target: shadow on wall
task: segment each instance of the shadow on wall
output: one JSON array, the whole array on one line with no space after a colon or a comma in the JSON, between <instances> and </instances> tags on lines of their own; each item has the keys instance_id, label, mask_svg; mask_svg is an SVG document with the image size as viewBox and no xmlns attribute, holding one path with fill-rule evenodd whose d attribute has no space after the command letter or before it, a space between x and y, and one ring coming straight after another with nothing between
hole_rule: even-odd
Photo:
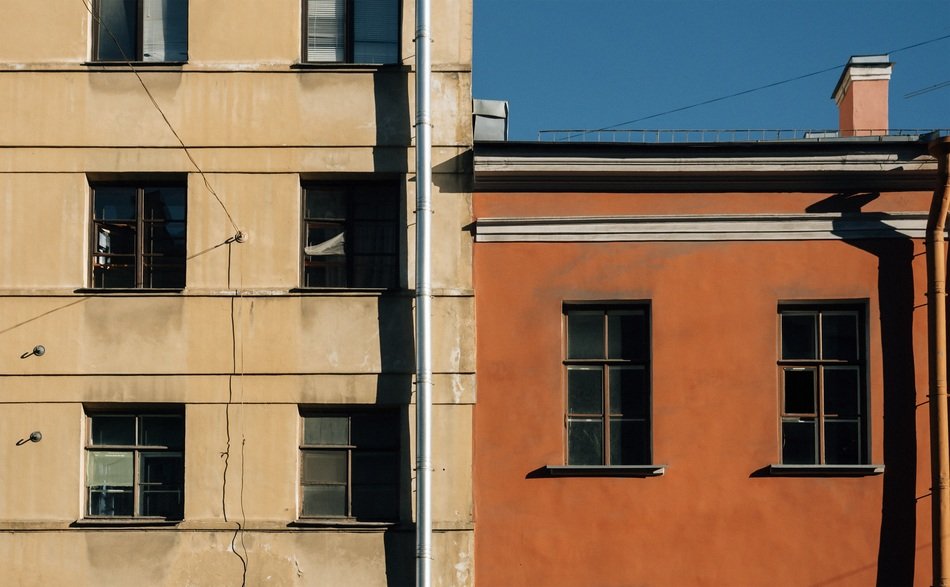
<instances>
[{"instance_id":1,"label":"shadow on wall","mask_svg":"<svg viewBox=\"0 0 950 587\"><path fill-rule=\"evenodd\" d=\"M914 583L916 527L916 466L917 462L915 373L913 336L914 282L913 266L914 246L910 238L894 232L893 237L842 241L878 258L877 286L880 311L880 323L883 365L884 447L885 471L883 481L882 513L877 564L877 585L910 585ZM841 225L852 216L861 215L862 220L876 221L873 215L861 214L861 208L878 197L880 193L839 193L806 207L806 212L840 212L843 216L841 221L835 221L833 231L847 240L847 234ZM894 231L881 220L877 221L877 230Z\"/></svg>"},{"instance_id":2,"label":"shadow on wall","mask_svg":"<svg viewBox=\"0 0 950 587\"><path fill-rule=\"evenodd\" d=\"M412 474L414 457L410 449L409 422L412 415L410 404L412 393L412 380L415 361L414 354L413 309L412 298L401 294L380 296L377 303L381 371L377 380L376 404L380 406L399 406L401 415L400 442L401 447L399 524L385 531L384 537L385 566L388 586L399 587L414 584L415 560L415 535L411 525L412 515Z\"/></svg>"}]
</instances>

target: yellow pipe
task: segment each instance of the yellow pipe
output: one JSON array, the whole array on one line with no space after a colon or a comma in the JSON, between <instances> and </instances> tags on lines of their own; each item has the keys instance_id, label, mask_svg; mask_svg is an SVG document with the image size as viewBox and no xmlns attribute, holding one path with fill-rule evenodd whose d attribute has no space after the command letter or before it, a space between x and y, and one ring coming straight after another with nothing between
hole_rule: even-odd
<instances>
[{"instance_id":1,"label":"yellow pipe","mask_svg":"<svg viewBox=\"0 0 950 587\"><path fill-rule=\"evenodd\" d=\"M927 226L926 246L929 288L928 303L928 329L930 348L929 358L930 368L931 464L932 486L932 533L933 587L950 587L950 507L950 466L948 432L946 312L946 252L944 235L950 199L950 160L950 142L944 138L930 144L930 153L938 159L939 178L935 189Z\"/></svg>"}]
</instances>

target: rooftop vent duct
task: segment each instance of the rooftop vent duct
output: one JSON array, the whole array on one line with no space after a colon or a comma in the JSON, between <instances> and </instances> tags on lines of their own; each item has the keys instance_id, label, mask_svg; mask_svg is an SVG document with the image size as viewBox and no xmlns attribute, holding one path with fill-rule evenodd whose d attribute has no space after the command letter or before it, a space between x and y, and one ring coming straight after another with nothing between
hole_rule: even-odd
<instances>
[{"instance_id":1,"label":"rooftop vent duct","mask_svg":"<svg viewBox=\"0 0 950 587\"><path fill-rule=\"evenodd\" d=\"M474 140L479 141L508 141L508 118L509 110L507 101L474 99L473 104L474 126Z\"/></svg>"}]
</instances>

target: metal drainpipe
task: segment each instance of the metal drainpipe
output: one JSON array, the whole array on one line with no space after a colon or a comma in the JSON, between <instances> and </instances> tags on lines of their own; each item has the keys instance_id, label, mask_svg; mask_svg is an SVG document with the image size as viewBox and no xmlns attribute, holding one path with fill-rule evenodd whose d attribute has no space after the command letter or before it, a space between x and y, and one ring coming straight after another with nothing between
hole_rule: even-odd
<instances>
[{"instance_id":1,"label":"metal drainpipe","mask_svg":"<svg viewBox=\"0 0 950 587\"><path fill-rule=\"evenodd\" d=\"M430 57L430 0L416 0L416 34L415 39L416 57L415 86L416 112L415 130L416 136L416 268L415 276L416 366L416 586L430 587L432 551L431 486L432 461L431 456L431 392L432 388L431 347L431 180Z\"/></svg>"},{"instance_id":2,"label":"metal drainpipe","mask_svg":"<svg viewBox=\"0 0 950 587\"><path fill-rule=\"evenodd\" d=\"M950 570L950 474L950 460L948 450L947 360L946 301L946 271L947 267L944 234L950 199L950 178L948 174L950 151L950 143L946 137L930 144L930 152L938 161L939 168L938 183L935 189L927 225L927 252L929 289L928 302L928 328L930 348L929 358L930 368L931 464L932 486L932 532L933 586L946 587L950 584L948 577Z\"/></svg>"}]
</instances>

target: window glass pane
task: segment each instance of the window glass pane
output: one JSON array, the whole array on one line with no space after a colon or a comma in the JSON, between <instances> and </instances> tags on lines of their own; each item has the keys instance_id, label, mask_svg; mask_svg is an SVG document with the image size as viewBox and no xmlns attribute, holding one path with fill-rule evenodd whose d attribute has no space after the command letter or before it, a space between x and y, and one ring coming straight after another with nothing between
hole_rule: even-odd
<instances>
[{"instance_id":1,"label":"window glass pane","mask_svg":"<svg viewBox=\"0 0 950 587\"><path fill-rule=\"evenodd\" d=\"M859 422L853 421L826 420L825 425L825 458L827 464L857 464L861 462L860 439L860 429Z\"/></svg>"},{"instance_id":2,"label":"window glass pane","mask_svg":"<svg viewBox=\"0 0 950 587\"><path fill-rule=\"evenodd\" d=\"M349 418L345 416L306 416L304 420L304 445L349 445Z\"/></svg>"},{"instance_id":3,"label":"window glass pane","mask_svg":"<svg viewBox=\"0 0 950 587\"><path fill-rule=\"evenodd\" d=\"M645 359L649 356L648 333L647 322L645 313L638 311L609 311L607 315L608 341L608 357L612 359Z\"/></svg>"},{"instance_id":4,"label":"window glass pane","mask_svg":"<svg viewBox=\"0 0 950 587\"><path fill-rule=\"evenodd\" d=\"M174 448L180 448L183 444L184 431L183 426L183 417L176 415L145 415L140 417L140 444L148 446L164 446Z\"/></svg>"},{"instance_id":5,"label":"window glass pane","mask_svg":"<svg viewBox=\"0 0 950 587\"><path fill-rule=\"evenodd\" d=\"M167 263L171 261L182 260L185 255L185 224L178 222L147 222L145 226L145 234L144 241L145 252L151 262ZM157 259L153 257L163 257Z\"/></svg>"},{"instance_id":6,"label":"window glass pane","mask_svg":"<svg viewBox=\"0 0 950 587\"><path fill-rule=\"evenodd\" d=\"M307 0L307 23L306 56L307 61L320 62L345 62L344 32L345 28L345 5L344 0Z\"/></svg>"},{"instance_id":7,"label":"window glass pane","mask_svg":"<svg viewBox=\"0 0 950 587\"><path fill-rule=\"evenodd\" d=\"M859 357L858 344L858 323L856 314L823 313L822 318L822 358L828 360L855 360Z\"/></svg>"},{"instance_id":8,"label":"window glass pane","mask_svg":"<svg viewBox=\"0 0 950 587\"><path fill-rule=\"evenodd\" d=\"M346 194L345 190L328 187L322 187L318 189L309 189L306 191L305 204L305 217L308 219L324 219L345 220L347 216L346 211Z\"/></svg>"},{"instance_id":9,"label":"window glass pane","mask_svg":"<svg viewBox=\"0 0 950 587\"><path fill-rule=\"evenodd\" d=\"M568 359L604 358L604 312L572 311L568 313Z\"/></svg>"},{"instance_id":10,"label":"window glass pane","mask_svg":"<svg viewBox=\"0 0 950 587\"><path fill-rule=\"evenodd\" d=\"M339 263L305 267L304 275L304 287L346 287L346 269L341 256Z\"/></svg>"},{"instance_id":11,"label":"window glass pane","mask_svg":"<svg viewBox=\"0 0 950 587\"><path fill-rule=\"evenodd\" d=\"M395 448L399 446L400 430L399 417L394 413L354 413L351 417L352 427L351 436L353 444L362 449L383 448Z\"/></svg>"},{"instance_id":12,"label":"window glass pane","mask_svg":"<svg viewBox=\"0 0 950 587\"><path fill-rule=\"evenodd\" d=\"M391 222L375 222L354 222L351 236L353 241L349 251L355 254L364 255L377 254L394 254L396 242L395 238L396 232L395 225Z\"/></svg>"},{"instance_id":13,"label":"window glass pane","mask_svg":"<svg viewBox=\"0 0 950 587\"><path fill-rule=\"evenodd\" d=\"M346 452L341 450L329 451L307 450L302 453L302 481L307 484L322 483L334 483L345 484L347 480L347 471Z\"/></svg>"},{"instance_id":14,"label":"window glass pane","mask_svg":"<svg viewBox=\"0 0 950 587\"><path fill-rule=\"evenodd\" d=\"M649 413L649 393L646 375L646 369L642 367L609 367L610 411L612 415L623 415L634 418L647 418Z\"/></svg>"},{"instance_id":15,"label":"window glass pane","mask_svg":"<svg viewBox=\"0 0 950 587\"><path fill-rule=\"evenodd\" d=\"M341 485L311 485L302 487L302 516L330 516L335 517L346 516L346 487Z\"/></svg>"},{"instance_id":16,"label":"window glass pane","mask_svg":"<svg viewBox=\"0 0 950 587\"><path fill-rule=\"evenodd\" d=\"M187 27L188 5L187 0L143 0L143 61L187 61Z\"/></svg>"},{"instance_id":17,"label":"window glass pane","mask_svg":"<svg viewBox=\"0 0 950 587\"><path fill-rule=\"evenodd\" d=\"M398 6L396 0L354 0L354 62L359 63L394 63L398 61Z\"/></svg>"},{"instance_id":18,"label":"window glass pane","mask_svg":"<svg viewBox=\"0 0 950 587\"><path fill-rule=\"evenodd\" d=\"M352 493L352 516L358 521L374 521L395 520L398 516L398 484L385 484L383 485L368 485L364 486L354 485Z\"/></svg>"},{"instance_id":19,"label":"window glass pane","mask_svg":"<svg viewBox=\"0 0 950 587\"><path fill-rule=\"evenodd\" d=\"M792 314L784 313L781 318L782 359L817 359L817 339L816 316L812 314Z\"/></svg>"},{"instance_id":20,"label":"window glass pane","mask_svg":"<svg viewBox=\"0 0 950 587\"><path fill-rule=\"evenodd\" d=\"M88 502L88 516L120 516L131 517L133 513L133 491L131 487L123 488L90 487L87 498Z\"/></svg>"},{"instance_id":21,"label":"window glass pane","mask_svg":"<svg viewBox=\"0 0 950 587\"><path fill-rule=\"evenodd\" d=\"M181 453L162 451L164 452L140 452L139 477L140 485L147 486L152 489L158 490L179 487L183 482L183 457Z\"/></svg>"},{"instance_id":22,"label":"window glass pane","mask_svg":"<svg viewBox=\"0 0 950 587\"><path fill-rule=\"evenodd\" d=\"M110 253L114 255L135 255L135 247L136 233L134 225L110 223L98 223L96 231L96 253ZM129 257L128 261L134 263L134 257Z\"/></svg>"},{"instance_id":23,"label":"window glass pane","mask_svg":"<svg viewBox=\"0 0 950 587\"><path fill-rule=\"evenodd\" d=\"M354 287L377 288L390 287L396 284L396 256L354 256L353 261L353 277L350 285Z\"/></svg>"},{"instance_id":24,"label":"window glass pane","mask_svg":"<svg viewBox=\"0 0 950 587\"><path fill-rule=\"evenodd\" d=\"M91 444L96 445L135 445L135 417L130 415L97 415L90 417L91 435Z\"/></svg>"},{"instance_id":25,"label":"window glass pane","mask_svg":"<svg viewBox=\"0 0 950 587\"><path fill-rule=\"evenodd\" d=\"M135 288L135 272L134 267L109 265L104 267L98 267L94 268L93 277L93 287L98 288ZM112 258L106 257L107 262Z\"/></svg>"},{"instance_id":26,"label":"window glass pane","mask_svg":"<svg viewBox=\"0 0 950 587\"><path fill-rule=\"evenodd\" d=\"M94 218L98 220L122 220L133 221L137 218L136 205L136 191L135 187L115 186L96 186L94 190Z\"/></svg>"},{"instance_id":27,"label":"window glass pane","mask_svg":"<svg viewBox=\"0 0 950 587\"><path fill-rule=\"evenodd\" d=\"M172 520L177 520L183 518L183 492L181 488L167 486L160 490L150 489L142 489L140 497L140 511L139 515L155 517L161 517Z\"/></svg>"},{"instance_id":28,"label":"window glass pane","mask_svg":"<svg viewBox=\"0 0 950 587\"><path fill-rule=\"evenodd\" d=\"M603 371L601 367L568 367L568 412L572 414L603 414Z\"/></svg>"},{"instance_id":29,"label":"window glass pane","mask_svg":"<svg viewBox=\"0 0 950 587\"><path fill-rule=\"evenodd\" d=\"M604 465L603 450L603 419L575 419L568 420L568 465Z\"/></svg>"},{"instance_id":30,"label":"window glass pane","mask_svg":"<svg viewBox=\"0 0 950 587\"><path fill-rule=\"evenodd\" d=\"M352 210L352 218L359 221L372 220L384 220L390 221L398 219L398 209L399 197L398 190L393 188L392 184L370 184L355 184L351 199L353 203Z\"/></svg>"},{"instance_id":31,"label":"window glass pane","mask_svg":"<svg viewBox=\"0 0 950 587\"><path fill-rule=\"evenodd\" d=\"M817 464L816 437L816 429L815 422L811 420L803 420L799 421L782 421L782 463L787 464Z\"/></svg>"},{"instance_id":32,"label":"window glass pane","mask_svg":"<svg viewBox=\"0 0 950 587\"><path fill-rule=\"evenodd\" d=\"M816 384L816 371L812 369L784 369L784 412L788 414L815 414L817 389Z\"/></svg>"},{"instance_id":33,"label":"window glass pane","mask_svg":"<svg viewBox=\"0 0 950 587\"><path fill-rule=\"evenodd\" d=\"M144 220L162 220L183 222L186 218L186 188L178 186L149 186L144 188Z\"/></svg>"},{"instance_id":34,"label":"window glass pane","mask_svg":"<svg viewBox=\"0 0 950 587\"><path fill-rule=\"evenodd\" d=\"M138 0L98 0L98 52L97 59L106 61L125 60L138 60L137 45Z\"/></svg>"},{"instance_id":35,"label":"window glass pane","mask_svg":"<svg viewBox=\"0 0 950 587\"><path fill-rule=\"evenodd\" d=\"M610 465L632 465L649 464L650 460L649 447L649 426L646 421L611 418L610 423Z\"/></svg>"},{"instance_id":36,"label":"window glass pane","mask_svg":"<svg viewBox=\"0 0 950 587\"><path fill-rule=\"evenodd\" d=\"M134 473L133 464L133 453L129 451L89 451L87 454L86 485L90 487L109 488L126 487L131 488L133 484Z\"/></svg>"},{"instance_id":37,"label":"window glass pane","mask_svg":"<svg viewBox=\"0 0 950 587\"><path fill-rule=\"evenodd\" d=\"M830 416L855 417L861 413L860 404L859 373L858 368L835 368L829 367L824 369L824 387L825 415Z\"/></svg>"},{"instance_id":38,"label":"window glass pane","mask_svg":"<svg viewBox=\"0 0 950 587\"><path fill-rule=\"evenodd\" d=\"M399 456L391 452L377 452L355 451L353 454L352 475L353 486L368 485L393 484L399 481Z\"/></svg>"},{"instance_id":39,"label":"window glass pane","mask_svg":"<svg viewBox=\"0 0 950 587\"><path fill-rule=\"evenodd\" d=\"M144 287L149 288L163 288L180 289L185 287L184 264L167 267L161 267L149 266L144 269Z\"/></svg>"}]
</instances>

